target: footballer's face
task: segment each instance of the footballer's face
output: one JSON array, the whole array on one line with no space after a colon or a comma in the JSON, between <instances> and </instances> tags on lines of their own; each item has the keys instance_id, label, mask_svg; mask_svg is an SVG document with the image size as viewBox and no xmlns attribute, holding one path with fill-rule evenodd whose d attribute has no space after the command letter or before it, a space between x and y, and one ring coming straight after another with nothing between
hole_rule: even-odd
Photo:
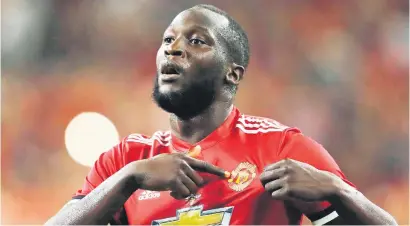
<instances>
[{"instance_id":1,"label":"footballer's face","mask_svg":"<svg viewBox=\"0 0 410 226\"><path fill-rule=\"evenodd\" d=\"M203 9L189 9L177 15L164 33L162 44L158 51L156 60L157 72L153 93L153 97L156 103L164 110L174 114L183 119L188 119L198 115L208 108L219 94L224 85L224 76L227 72L227 66L224 46L218 32L220 26L226 26L228 22L226 18L213 12Z\"/></svg>"}]
</instances>

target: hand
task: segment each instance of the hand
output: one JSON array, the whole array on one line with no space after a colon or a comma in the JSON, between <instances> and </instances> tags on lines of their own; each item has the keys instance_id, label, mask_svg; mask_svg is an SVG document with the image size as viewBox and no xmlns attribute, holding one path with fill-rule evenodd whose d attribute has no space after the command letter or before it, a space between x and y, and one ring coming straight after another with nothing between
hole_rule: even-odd
<instances>
[{"instance_id":1,"label":"hand","mask_svg":"<svg viewBox=\"0 0 410 226\"><path fill-rule=\"evenodd\" d=\"M330 197L336 193L336 184L340 183L341 179L330 172L319 170L309 164L290 159L286 159L270 165L265 168L263 173L260 175L260 179L265 188L265 190L269 192L273 198L277 199L286 200L317 201L327 200Z\"/></svg>"},{"instance_id":2,"label":"hand","mask_svg":"<svg viewBox=\"0 0 410 226\"><path fill-rule=\"evenodd\" d=\"M204 172L216 175L224 178L226 174L224 170L209 163L193 158L200 153L200 147L196 146L188 155L181 153L161 154L149 159L134 162L137 182L140 189L159 191L164 191L169 190L174 198L182 199L196 193L199 187L203 185L204 181L203 179L196 171Z\"/></svg>"}]
</instances>

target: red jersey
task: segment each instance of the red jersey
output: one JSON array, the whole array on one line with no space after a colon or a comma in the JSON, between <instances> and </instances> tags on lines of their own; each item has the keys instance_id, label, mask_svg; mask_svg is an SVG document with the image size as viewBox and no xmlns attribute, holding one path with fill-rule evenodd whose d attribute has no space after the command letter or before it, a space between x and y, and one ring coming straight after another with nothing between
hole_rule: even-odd
<instances>
[{"instance_id":1,"label":"red jersey","mask_svg":"<svg viewBox=\"0 0 410 226\"><path fill-rule=\"evenodd\" d=\"M228 179L223 179L201 174L208 183L200 189L196 195L188 200L174 200L167 191L162 192L138 190L128 199L124 205L122 218L117 218L117 223L144 225L148 224L159 225L225 225L236 224L243 225L248 224L279 225L300 224L303 213L313 221L320 224L325 223L337 217L337 213L332 208L328 202L292 203L273 199L265 190L259 179L259 175L263 172L264 167L283 159L290 158L307 163L319 169L331 172L349 183L333 159L323 147L311 139L305 136L297 129L287 127L271 119L243 115L235 107L222 125L201 141L195 144L190 144L179 139L168 132L156 132L150 137L138 134L129 135L118 145L111 150L102 154L86 178L82 189L77 192L74 198L84 197L106 179L130 162L148 158L163 153L170 153L171 149L184 152L199 144L202 150L199 158L231 172L232 176Z\"/></svg>"}]
</instances>

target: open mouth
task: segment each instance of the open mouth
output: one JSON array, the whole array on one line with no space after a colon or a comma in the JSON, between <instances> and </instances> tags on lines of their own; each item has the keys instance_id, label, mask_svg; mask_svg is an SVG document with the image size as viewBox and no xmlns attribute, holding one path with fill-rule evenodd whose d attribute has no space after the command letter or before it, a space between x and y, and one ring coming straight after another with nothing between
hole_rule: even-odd
<instances>
[{"instance_id":1,"label":"open mouth","mask_svg":"<svg viewBox=\"0 0 410 226\"><path fill-rule=\"evenodd\" d=\"M176 68L169 64L165 65L162 69L161 73L164 74L179 74Z\"/></svg>"},{"instance_id":2,"label":"open mouth","mask_svg":"<svg viewBox=\"0 0 410 226\"><path fill-rule=\"evenodd\" d=\"M182 69L181 67L173 63L166 63L161 66L161 75L160 77L162 81L166 82L170 82L175 80L180 76Z\"/></svg>"}]
</instances>

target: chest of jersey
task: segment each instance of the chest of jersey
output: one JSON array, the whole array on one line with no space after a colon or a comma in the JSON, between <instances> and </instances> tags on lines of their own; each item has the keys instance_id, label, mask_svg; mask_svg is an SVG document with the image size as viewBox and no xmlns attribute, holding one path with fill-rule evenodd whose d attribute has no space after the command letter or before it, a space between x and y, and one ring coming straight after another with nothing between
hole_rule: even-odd
<instances>
[{"instance_id":1,"label":"chest of jersey","mask_svg":"<svg viewBox=\"0 0 410 226\"><path fill-rule=\"evenodd\" d=\"M218 225L241 224L255 224L262 220L264 215L268 214L268 207L272 205L282 205L282 202L273 202L265 191L259 180L259 176L265 166L273 161L274 158L260 152L264 152L251 140L241 140L235 139L235 144L228 139L204 150L203 148L200 158L231 172L232 176L228 179L223 179L203 173L199 174L206 180L206 185L201 188L196 195L184 200L176 200L169 195L169 192L162 192L139 190L135 192L125 205L128 218L130 224L177 225ZM162 152L167 152L168 148L162 147Z\"/></svg>"}]
</instances>

